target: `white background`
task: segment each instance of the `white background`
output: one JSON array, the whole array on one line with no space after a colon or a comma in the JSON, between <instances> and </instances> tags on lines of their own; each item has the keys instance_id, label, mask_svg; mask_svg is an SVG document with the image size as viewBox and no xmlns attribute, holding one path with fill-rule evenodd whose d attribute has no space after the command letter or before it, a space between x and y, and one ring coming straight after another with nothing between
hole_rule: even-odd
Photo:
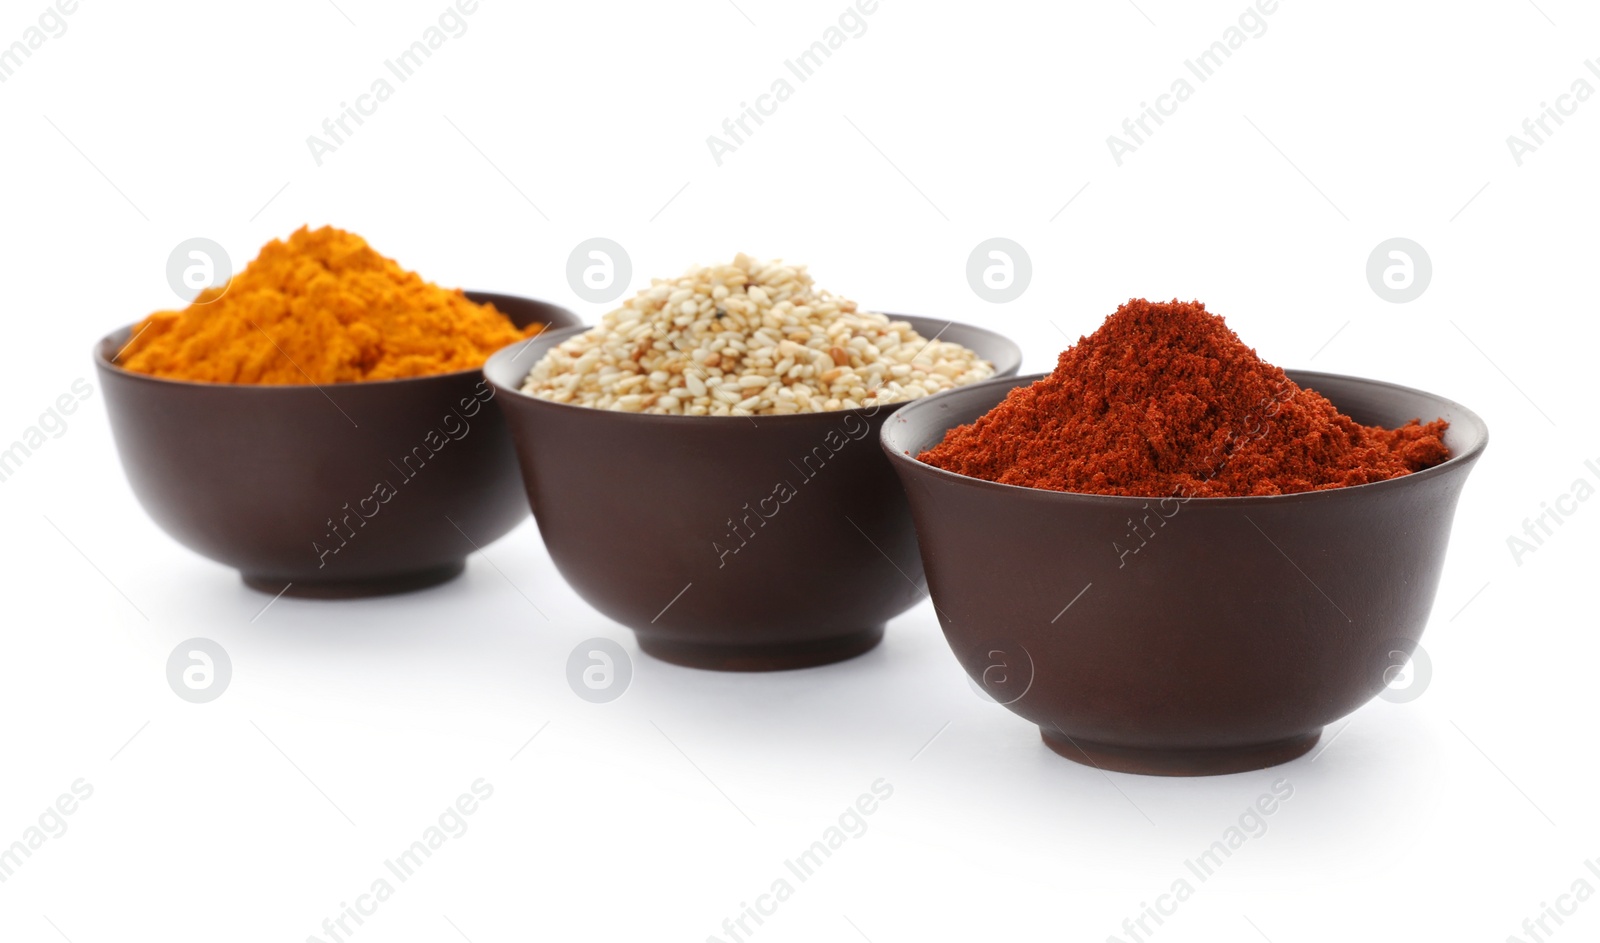
<instances>
[{"instance_id":1,"label":"white background","mask_svg":"<svg viewBox=\"0 0 1600 943\"><path fill-rule=\"evenodd\" d=\"M1159 895L1280 776L1295 794L1152 938L1159 940L1504 940L1580 879L1600 850L1593 791L1595 553L1600 501L1589 501L1519 566L1506 541L1600 462L1593 388L1597 101L1588 101L1518 167L1505 138L1589 71L1600 15L1578 0L1411 3L1289 1L1120 168L1105 141L1238 18L1244 0L937 5L891 0L719 168L704 142L838 18L845 0L529 4L484 0L467 25L319 168L305 141L436 19L445 2L85 3L0 89L0 258L6 289L0 440L17 438L89 365L99 336L175 302L164 277L167 253L192 235L219 240L239 263L303 223L341 225L438 283L526 294L599 316L566 285L566 255L583 238L612 237L632 254L635 285L740 251L808 263L822 285L873 307L980 322L1020 341L1035 372L1129 296L1202 298L1271 362L1393 380L1458 399L1487 419L1492 443L1464 492L1429 634L1432 683L1413 703L1372 702L1324 736L1325 750L1271 771L1193 780L1103 774L1050 754L1031 725L974 695L925 603L891 624L886 642L868 656L824 669L742 677L681 669L640 657L630 632L591 611L560 582L530 522L486 550L516 588L477 555L459 581L415 595L356 602L277 601L245 589L234 573L183 550L145 518L122 478L97 388L67 428L1 484L0 843L15 841L80 776L95 792L0 888L0 940L306 940L480 776L496 790L454 838L349 938L369 941L706 940L878 778L895 793L749 940L1105 939ZM563 676L572 648L595 635L617 639L635 656L633 686L613 704L580 701ZM1034 282L1013 304L980 302L964 278L968 252L992 235L1017 240L1032 255ZM232 687L206 706L174 697L163 672L173 646L196 635L215 639L232 654ZM1382 301L1364 277L1368 253L1393 235L1418 240L1433 258L1433 284L1408 305ZM5 2L0 44L20 39L45 1ZM1600 936L1600 902L1581 903L1556 938Z\"/></svg>"}]
</instances>

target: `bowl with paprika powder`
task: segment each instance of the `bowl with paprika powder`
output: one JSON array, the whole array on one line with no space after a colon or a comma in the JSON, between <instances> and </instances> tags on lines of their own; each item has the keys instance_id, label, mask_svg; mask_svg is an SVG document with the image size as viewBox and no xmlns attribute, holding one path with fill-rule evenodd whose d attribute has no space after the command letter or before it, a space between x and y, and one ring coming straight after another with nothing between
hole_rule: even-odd
<instances>
[{"instance_id":1,"label":"bowl with paprika powder","mask_svg":"<svg viewBox=\"0 0 1600 943\"><path fill-rule=\"evenodd\" d=\"M1201 775L1247 771L1288 761L1311 750L1325 725L1353 711L1385 688L1400 655L1409 656L1429 619L1459 493L1488 440L1479 416L1449 399L1382 381L1272 367L1199 303L1134 301L1061 355L1054 373L977 384L909 405L885 424L880 440L907 490L932 598L947 640L964 669L995 700L1038 726L1045 743L1062 756L1106 769L1161 775Z\"/></svg>"},{"instance_id":2,"label":"bowl with paprika powder","mask_svg":"<svg viewBox=\"0 0 1600 943\"><path fill-rule=\"evenodd\" d=\"M577 316L552 304L506 295L441 289L379 254L353 234L326 227L273 242L227 285L206 289L183 311L160 312L104 337L93 352L121 462L136 497L159 526L188 549L240 571L247 585L267 593L312 597L356 597L419 589L459 575L469 554L508 532L528 515L505 421L479 368L489 352L549 328L578 325Z\"/></svg>"},{"instance_id":3,"label":"bowl with paprika powder","mask_svg":"<svg viewBox=\"0 0 1600 943\"><path fill-rule=\"evenodd\" d=\"M921 563L903 491L873 439L901 403L971 378L1015 374L1022 357L1015 343L989 331L940 319L869 314L815 289L802 268L738 257L732 264L694 269L681 279L659 281L585 332L553 332L494 354L484 368L510 425L539 531L560 574L592 607L635 632L644 653L675 664L713 670L762 671L819 666L859 655L879 644L888 621L925 597Z\"/></svg>"}]
</instances>

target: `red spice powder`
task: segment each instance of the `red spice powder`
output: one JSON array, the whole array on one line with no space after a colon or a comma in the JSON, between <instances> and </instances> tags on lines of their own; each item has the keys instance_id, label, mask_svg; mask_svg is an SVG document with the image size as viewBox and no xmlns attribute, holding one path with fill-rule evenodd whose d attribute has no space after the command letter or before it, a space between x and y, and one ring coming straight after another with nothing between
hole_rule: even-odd
<instances>
[{"instance_id":1,"label":"red spice powder","mask_svg":"<svg viewBox=\"0 0 1600 943\"><path fill-rule=\"evenodd\" d=\"M950 430L941 444L920 454L921 461L952 472L1002 483L1062 491L1148 497L1273 495L1342 487L1389 479L1441 463L1450 456L1440 437L1448 426L1442 418L1422 425L1415 418L1397 430L1361 425L1338 411L1324 396L1299 386L1243 344L1225 322L1198 302L1155 303L1137 298L1118 308L1098 330L1061 354L1055 372L1026 387L1021 387L976 422Z\"/></svg>"}]
</instances>

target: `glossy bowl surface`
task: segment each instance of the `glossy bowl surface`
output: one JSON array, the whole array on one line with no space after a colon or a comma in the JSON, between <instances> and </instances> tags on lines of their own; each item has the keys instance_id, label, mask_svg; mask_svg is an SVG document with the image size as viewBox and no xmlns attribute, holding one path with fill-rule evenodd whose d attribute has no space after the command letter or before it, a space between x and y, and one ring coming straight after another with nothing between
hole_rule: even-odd
<instances>
[{"instance_id":1,"label":"glossy bowl surface","mask_svg":"<svg viewBox=\"0 0 1600 943\"><path fill-rule=\"evenodd\" d=\"M174 539L201 555L240 570L247 585L271 594L338 598L401 592L439 583L462 572L467 555L510 531L527 513L511 443L492 391L477 369L417 378L314 386L212 384L162 379L125 370L112 362L129 338L131 325L102 339L93 353L121 463L134 493L152 519ZM492 303L517 324L544 323L555 329L579 324L572 312L542 302L495 293L467 292L474 301Z\"/></svg>"},{"instance_id":2,"label":"glossy bowl surface","mask_svg":"<svg viewBox=\"0 0 1600 943\"><path fill-rule=\"evenodd\" d=\"M951 428L974 420L1035 376L977 384L909 405L886 423L880 440L908 492L930 590L947 641L969 675L1002 705L1039 726L1046 744L1066 757L1108 769L1172 776L1236 772L1282 763L1310 750L1324 727L1377 695L1418 642L1434 601L1458 497L1488 438L1479 416L1448 399L1393 384L1323 373L1288 371L1295 382L1317 390L1358 422L1394 427L1414 418L1447 418L1448 462L1398 478L1354 487L1280 496L1164 499L1078 494L1005 485L951 473L915 460Z\"/></svg>"}]
</instances>

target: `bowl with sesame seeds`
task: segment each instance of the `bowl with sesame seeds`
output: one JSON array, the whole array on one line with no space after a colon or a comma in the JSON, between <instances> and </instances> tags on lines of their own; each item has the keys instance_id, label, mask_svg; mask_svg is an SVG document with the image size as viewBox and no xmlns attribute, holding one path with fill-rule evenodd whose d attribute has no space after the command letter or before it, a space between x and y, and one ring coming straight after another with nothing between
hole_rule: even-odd
<instances>
[{"instance_id":1,"label":"bowl with sesame seeds","mask_svg":"<svg viewBox=\"0 0 1600 943\"><path fill-rule=\"evenodd\" d=\"M878 314L816 288L804 267L740 257L725 265L692 268L679 279L658 280L591 328L554 331L500 351L484 366L513 435L529 499L544 541L563 577L597 610L637 632L642 651L675 664L722 670L770 670L820 665L860 655L880 642L886 622L925 597L922 565L904 493L873 438L898 405L974 382L1017 373L1022 357L1015 343L989 330L942 319Z\"/></svg>"}]
</instances>

